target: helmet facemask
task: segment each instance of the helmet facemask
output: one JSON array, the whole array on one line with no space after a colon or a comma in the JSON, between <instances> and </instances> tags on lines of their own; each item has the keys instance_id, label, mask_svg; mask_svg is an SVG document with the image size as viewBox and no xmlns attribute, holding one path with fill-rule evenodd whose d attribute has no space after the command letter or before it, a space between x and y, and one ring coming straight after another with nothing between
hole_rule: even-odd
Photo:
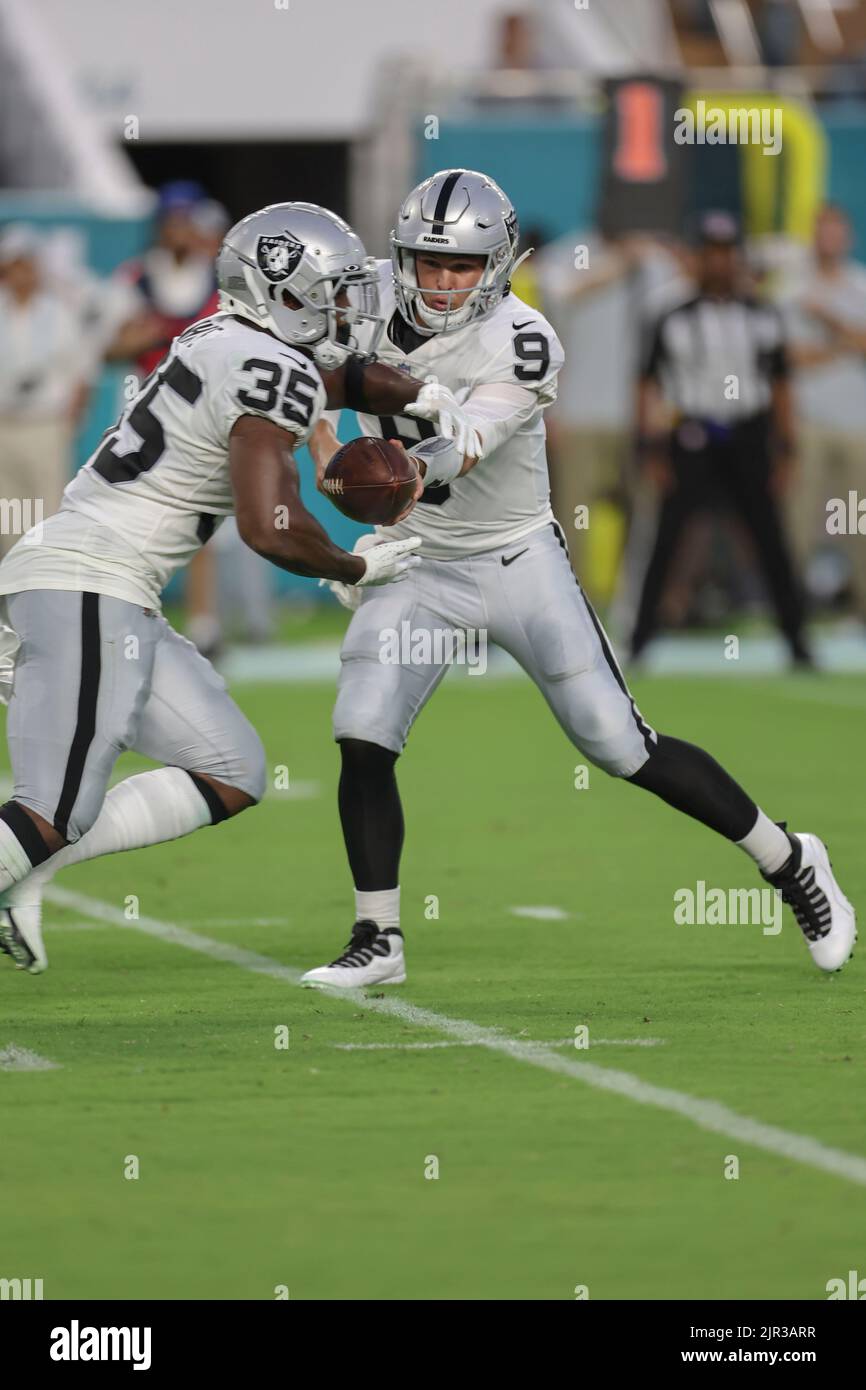
<instances>
[{"instance_id":1,"label":"helmet facemask","mask_svg":"<svg viewBox=\"0 0 866 1390\"><path fill-rule=\"evenodd\" d=\"M379 310L379 278L376 262L369 257L363 265L348 267L335 276L324 274L313 281L300 301L303 307L314 310L318 320L325 320L325 334L310 346L319 365L332 370L341 365L352 355L368 356L374 353L384 328L384 319ZM369 324L369 332L363 333L359 330ZM293 287L287 291L291 295L296 294Z\"/></svg>"}]
</instances>

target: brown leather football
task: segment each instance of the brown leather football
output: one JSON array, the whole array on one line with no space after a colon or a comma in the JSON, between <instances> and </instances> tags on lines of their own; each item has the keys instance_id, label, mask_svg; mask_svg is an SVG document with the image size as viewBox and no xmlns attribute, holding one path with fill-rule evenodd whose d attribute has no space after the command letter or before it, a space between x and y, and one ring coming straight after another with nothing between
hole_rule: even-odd
<instances>
[{"instance_id":1,"label":"brown leather football","mask_svg":"<svg viewBox=\"0 0 866 1390\"><path fill-rule=\"evenodd\" d=\"M362 437L353 440L341 447L331 460L324 474L323 487L327 496L343 514L358 522L386 526L392 524L411 501L415 490L418 470L414 462L397 446L384 439Z\"/></svg>"}]
</instances>

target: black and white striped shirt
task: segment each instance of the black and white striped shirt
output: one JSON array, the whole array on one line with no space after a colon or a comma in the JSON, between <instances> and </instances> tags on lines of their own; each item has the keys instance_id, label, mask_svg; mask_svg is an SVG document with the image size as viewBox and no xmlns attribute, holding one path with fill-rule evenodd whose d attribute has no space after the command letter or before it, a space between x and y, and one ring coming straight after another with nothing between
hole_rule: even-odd
<instances>
[{"instance_id":1,"label":"black and white striped shirt","mask_svg":"<svg viewBox=\"0 0 866 1390\"><path fill-rule=\"evenodd\" d=\"M771 401L773 381L789 375L782 320L773 307L746 296L724 299L699 295L665 313L657 323L644 374L658 383L666 399L684 416L725 425L737 424L768 410Z\"/></svg>"}]
</instances>

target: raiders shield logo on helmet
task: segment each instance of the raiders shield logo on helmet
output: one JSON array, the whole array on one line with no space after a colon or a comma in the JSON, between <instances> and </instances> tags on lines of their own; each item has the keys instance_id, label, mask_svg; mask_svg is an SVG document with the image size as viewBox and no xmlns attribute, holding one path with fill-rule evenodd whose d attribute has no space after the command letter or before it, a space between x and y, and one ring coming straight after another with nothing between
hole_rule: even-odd
<instances>
[{"instance_id":1,"label":"raiders shield logo on helmet","mask_svg":"<svg viewBox=\"0 0 866 1390\"><path fill-rule=\"evenodd\" d=\"M259 267L268 280L276 282L286 279L294 270L299 262L304 250L303 244L289 234L285 233L280 235L260 237L257 247L257 258Z\"/></svg>"}]
</instances>

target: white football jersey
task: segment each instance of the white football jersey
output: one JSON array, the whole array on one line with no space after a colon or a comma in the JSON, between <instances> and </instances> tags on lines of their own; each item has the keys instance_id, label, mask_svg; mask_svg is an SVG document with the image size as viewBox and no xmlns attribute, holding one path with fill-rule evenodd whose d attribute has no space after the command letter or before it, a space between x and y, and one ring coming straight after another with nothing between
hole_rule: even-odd
<instances>
[{"instance_id":1,"label":"white football jersey","mask_svg":"<svg viewBox=\"0 0 866 1390\"><path fill-rule=\"evenodd\" d=\"M422 538L421 554L435 558L452 558L502 547L552 521L543 412L556 398L556 379L564 359L561 343L545 318L510 292L487 317L447 334L424 336L413 331L396 309L390 260L380 263L380 305L387 324L376 351L378 359L420 380L432 375L463 403L477 387L503 383L524 388L535 396L537 405L523 419L514 433L479 462L468 474L442 486L428 488L405 521L382 532L391 540L416 535ZM437 433L435 425L409 416L383 417L359 415L361 430L367 435L401 440L407 448Z\"/></svg>"},{"instance_id":2,"label":"white football jersey","mask_svg":"<svg viewBox=\"0 0 866 1390\"><path fill-rule=\"evenodd\" d=\"M22 537L0 566L0 594L40 588L89 590L158 609L162 590L172 574L187 563L234 506L229 470L229 437L235 421L244 414L266 417L304 443L325 407L326 392L315 363L307 355L229 314L219 313L194 324L175 339L167 357L149 377L85 465L66 488L60 511Z\"/></svg>"}]
</instances>

